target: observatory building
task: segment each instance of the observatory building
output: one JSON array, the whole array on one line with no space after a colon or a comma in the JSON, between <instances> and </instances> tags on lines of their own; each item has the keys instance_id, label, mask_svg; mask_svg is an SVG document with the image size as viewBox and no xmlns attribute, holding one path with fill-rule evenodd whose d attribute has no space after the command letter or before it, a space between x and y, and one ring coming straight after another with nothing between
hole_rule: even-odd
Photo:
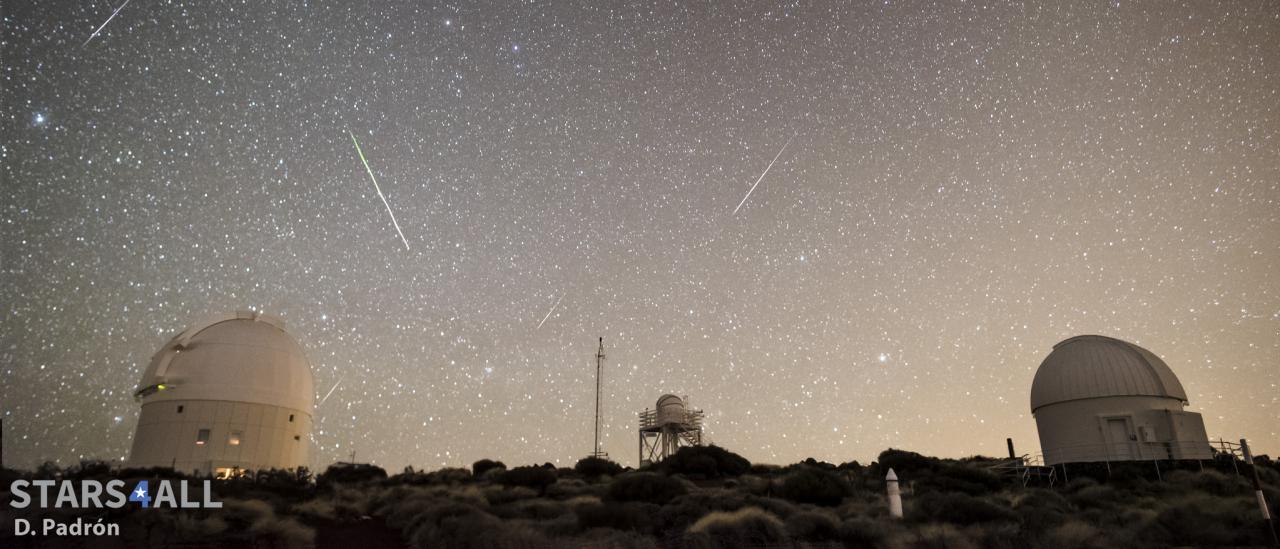
<instances>
[{"instance_id":1,"label":"observatory building","mask_svg":"<svg viewBox=\"0 0 1280 549\"><path fill-rule=\"evenodd\" d=\"M1097 335L1082 335L1059 342L1044 360L1035 375L1031 390L1030 405L1036 421L1045 464L1148 460L1212 459L1212 454L1201 414L1183 411L1188 402L1185 390L1170 368L1158 357L1146 349L1124 341Z\"/></svg>"},{"instance_id":2,"label":"observatory building","mask_svg":"<svg viewBox=\"0 0 1280 549\"><path fill-rule=\"evenodd\" d=\"M660 461L673 454L682 446L696 446L702 444L702 429L703 411L691 409L686 406L687 400L671 394L667 394L659 397L654 410L647 409L639 414L639 462L641 467Z\"/></svg>"},{"instance_id":3,"label":"observatory building","mask_svg":"<svg viewBox=\"0 0 1280 549\"><path fill-rule=\"evenodd\" d=\"M300 346L284 328L283 320L248 312L240 312L210 318L191 327L171 339L153 357L134 395L143 405L129 460L130 467L170 467L186 473L227 478L246 470L285 469L307 465L314 395L311 370Z\"/></svg>"}]
</instances>

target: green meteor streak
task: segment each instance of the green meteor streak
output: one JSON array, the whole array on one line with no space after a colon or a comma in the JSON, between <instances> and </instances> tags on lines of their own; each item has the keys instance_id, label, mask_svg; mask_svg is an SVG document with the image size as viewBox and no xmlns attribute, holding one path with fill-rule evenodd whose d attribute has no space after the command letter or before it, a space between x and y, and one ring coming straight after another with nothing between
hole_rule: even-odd
<instances>
[{"instance_id":1,"label":"green meteor streak","mask_svg":"<svg viewBox=\"0 0 1280 549\"><path fill-rule=\"evenodd\" d=\"M378 195L386 208L395 228L407 250L411 249L391 209L387 200L382 192L370 167L353 133L348 131L356 150L370 178L374 185Z\"/></svg>"}]
</instances>

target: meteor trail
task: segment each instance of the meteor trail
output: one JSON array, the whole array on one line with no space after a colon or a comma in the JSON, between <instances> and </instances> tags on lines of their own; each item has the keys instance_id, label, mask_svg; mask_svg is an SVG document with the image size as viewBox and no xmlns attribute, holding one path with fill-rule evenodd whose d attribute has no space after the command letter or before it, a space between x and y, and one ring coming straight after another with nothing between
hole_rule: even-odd
<instances>
[{"instance_id":1,"label":"meteor trail","mask_svg":"<svg viewBox=\"0 0 1280 549\"><path fill-rule=\"evenodd\" d=\"M733 213L736 214L770 170L774 164L786 149L794 138L796 134L793 134L786 143L769 164L734 210Z\"/></svg>"},{"instance_id":2,"label":"meteor trail","mask_svg":"<svg viewBox=\"0 0 1280 549\"><path fill-rule=\"evenodd\" d=\"M92 39L96 37L105 26L132 0L125 0L125 2L112 13L105 22L96 29L86 41L82 44L82 48L86 46Z\"/></svg>"},{"instance_id":3,"label":"meteor trail","mask_svg":"<svg viewBox=\"0 0 1280 549\"><path fill-rule=\"evenodd\" d=\"M316 406L317 408L323 404L333 393L345 377L345 373L326 394Z\"/></svg>"},{"instance_id":4,"label":"meteor trail","mask_svg":"<svg viewBox=\"0 0 1280 549\"><path fill-rule=\"evenodd\" d=\"M535 330L540 329L547 320L558 306L565 295L561 295L560 297L553 306L544 317Z\"/></svg>"},{"instance_id":5,"label":"meteor trail","mask_svg":"<svg viewBox=\"0 0 1280 549\"><path fill-rule=\"evenodd\" d=\"M406 248L406 251L410 249L409 244L396 220L392 211L376 180L374 174L369 166L353 133L348 131L359 156L365 168L373 183L378 194L387 210L395 228Z\"/></svg>"}]
</instances>

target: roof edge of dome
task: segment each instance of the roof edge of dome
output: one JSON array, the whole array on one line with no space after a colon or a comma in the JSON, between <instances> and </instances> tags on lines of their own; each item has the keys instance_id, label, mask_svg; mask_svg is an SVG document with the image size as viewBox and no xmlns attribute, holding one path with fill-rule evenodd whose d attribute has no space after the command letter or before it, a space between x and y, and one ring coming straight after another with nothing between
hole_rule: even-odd
<instances>
[{"instance_id":1,"label":"roof edge of dome","mask_svg":"<svg viewBox=\"0 0 1280 549\"><path fill-rule=\"evenodd\" d=\"M200 333L216 325L236 320L248 320L265 323L283 332L288 333L282 318L250 310L238 310L232 313L221 313L209 315L194 323L176 336L174 342L183 346Z\"/></svg>"}]
</instances>

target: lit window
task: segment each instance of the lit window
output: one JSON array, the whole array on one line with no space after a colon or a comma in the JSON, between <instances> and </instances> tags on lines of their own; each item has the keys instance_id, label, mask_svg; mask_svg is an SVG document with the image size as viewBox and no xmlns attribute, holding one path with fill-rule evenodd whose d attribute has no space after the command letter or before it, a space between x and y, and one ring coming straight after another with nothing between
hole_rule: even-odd
<instances>
[{"instance_id":1,"label":"lit window","mask_svg":"<svg viewBox=\"0 0 1280 549\"><path fill-rule=\"evenodd\" d=\"M196 443L198 445L203 445L207 443L210 437L210 429L201 429L198 431Z\"/></svg>"},{"instance_id":2,"label":"lit window","mask_svg":"<svg viewBox=\"0 0 1280 549\"><path fill-rule=\"evenodd\" d=\"M232 431L228 437L228 444L232 446L236 446L240 445L242 436L242 432L238 431Z\"/></svg>"}]
</instances>

